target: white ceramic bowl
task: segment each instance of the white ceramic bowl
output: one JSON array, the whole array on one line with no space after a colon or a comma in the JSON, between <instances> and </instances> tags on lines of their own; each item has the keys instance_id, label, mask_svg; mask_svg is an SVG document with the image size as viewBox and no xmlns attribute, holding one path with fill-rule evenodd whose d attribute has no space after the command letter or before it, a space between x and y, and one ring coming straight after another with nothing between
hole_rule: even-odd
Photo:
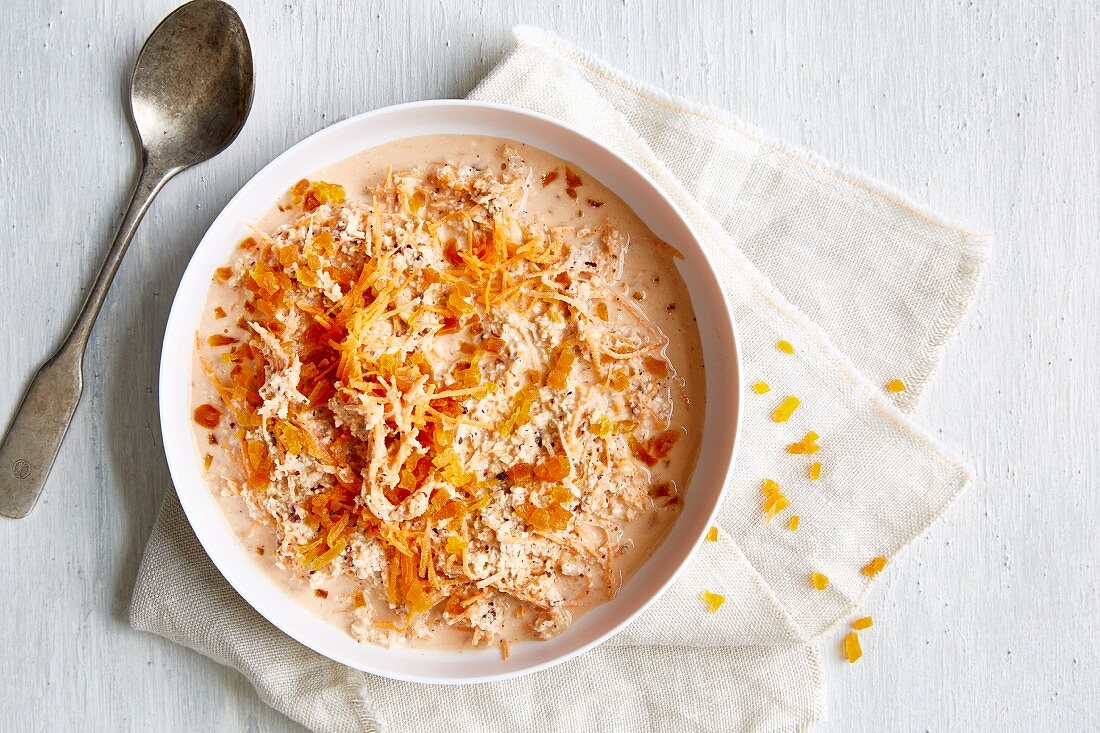
<instances>
[{"instance_id":1,"label":"white ceramic bowl","mask_svg":"<svg viewBox=\"0 0 1100 733\"><path fill-rule=\"evenodd\" d=\"M401 680L457 684L503 679L539 670L572 658L612 636L645 609L667 587L712 523L732 461L740 420L741 385L738 353L730 311L705 252L677 209L642 172L585 135L547 117L509 107L462 101L427 101L379 109L330 126L295 145L256 174L224 208L199 244L182 278L168 319L161 358L160 415L166 456L177 493L196 535L217 567L238 593L269 621L296 640L330 658L363 671ZM194 337L214 269L225 263L252 223L297 180L362 150L401 138L429 134L476 134L511 139L541 148L586 170L620 196L658 236L673 244L687 256L678 266L690 290L704 351L707 403L700 455L679 519L661 546L614 598L581 616L567 631L550 640L513 644L510 659L503 660L498 648L450 652L384 648L356 641L341 629L320 619L286 595L235 537L203 478L191 424L190 381Z\"/></svg>"}]
</instances>

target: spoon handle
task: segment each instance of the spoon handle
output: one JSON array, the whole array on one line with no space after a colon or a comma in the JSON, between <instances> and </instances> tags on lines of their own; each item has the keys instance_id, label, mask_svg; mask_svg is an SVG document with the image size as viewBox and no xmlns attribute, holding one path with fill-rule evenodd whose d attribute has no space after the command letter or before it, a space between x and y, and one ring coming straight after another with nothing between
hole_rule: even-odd
<instances>
[{"instance_id":1,"label":"spoon handle","mask_svg":"<svg viewBox=\"0 0 1100 733\"><path fill-rule=\"evenodd\" d=\"M143 154L142 169L130 203L95 281L67 337L59 349L39 370L31 382L0 446L0 514L14 518L23 517L31 510L42 490L76 409L82 392L82 361L92 328L128 246L152 200L174 172L154 164Z\"/></svg>"}]
</instances>

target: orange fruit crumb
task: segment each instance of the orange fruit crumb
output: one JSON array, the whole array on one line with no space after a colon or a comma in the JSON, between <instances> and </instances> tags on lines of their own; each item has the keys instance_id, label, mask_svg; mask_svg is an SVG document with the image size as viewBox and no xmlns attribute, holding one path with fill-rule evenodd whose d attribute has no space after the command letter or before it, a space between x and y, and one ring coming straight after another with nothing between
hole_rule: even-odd
<instances>
[{"instance_id":1,"label":"orange fruit crumb","mask_svg":"<svg viewBox=\"0 0 1100 733\"><path fill-rule=\"evenodd\" d=\"M861 571L865 576L873 577L883 570L887 563L887 561L882 555L874 558L863 567Z\"/></svg>"},{"instance_id":2,"label":"orange fruit crumb","mask_svg":"<svg viewBox=\"0 0 1100 733\"><path fill-rule=\"evenodd\" d=\"M862 651L859 643L858 636L855 632L851 632L843 639L842 650L843 654L849 663L853 663L859 659L862 655Z\"/></svg>"},{"instance_id":3,"label":"orange fruit crumb","mask_svg":"<svg viewBox=\"0 0 1100 733\"><path fill-rule=\"evenodd\" d=\"M781 340L776 343L776 348L781 351L787 354L794 354L795 350L792 344L785 340Z\"/></svg>"},{"instance_id":4,"label":"orange fruit crumb","mask_svg":"<svg viewBox=\"0 0 1100 733\"><path fill-rule=\"evenodd\" d=\"M766 516L765 522L770 522L768 521L789 506L789 500L782 492L779 484L770 478L765 478L763 482L761 491L766 497L762 508Z\"/></svg>"},{"instance_id":5,"label":"orange fruit crumb","mask_svg":"<svg viewBox=\"0 0 1100 733\"><path fill-rule=\"evenodd\" d=\"M706 541L712 542L716 542L718 537L718 529L716 526L712 526L708 531L705 537Z\"/></svg>"},{"instance_id":6,"label":"orange fruit crumb","mask_svg":"<svg viewBox=\"0 0 1100 733\"><path fill-rule=\"evenodd\" d=\"M707 590L704 590L701 595L708 608L709 612L714 613L724 604L726 599L723 595L717 594Z\"/></svg>"},{"instance_id":7,"label":"orange fruit crumb","mask_svg":"<svg viewBox=\"0 0 1100 733\"><path fill-rule=\"evenodd\" d=\"M808 472L808 476L810 480L818 480L820 477L822 468L822 464L818 461L814 461L809 467Z\"/></svg>"},{"instance_id":8,"label":"orange fruit crumb","mask_svg":"<svg viewBox=\"0 0 1100 733\"><path fill-rule=\"evenodd\" d=\"M866 616L853 620L851 624L852 628L859 630L864 630L871 627L873 624L873 620L871 616Z\"/></svg>"},{"instance_id":9,"label":"orange fruit crumb","mask_svg":"<svg viewBox=\"0 0 1100 733\"><path fill-rule=\"evenodd\" d=\"M797 531L800 523L800 515L792 515L788 521L788 529L791 531Z\"/></svg>"},{"instance_id":10,"label":"orange fruit crumb","mask_svg":"<svg viewBox=\"0 0 1100 733\"><path fill-rule=\"evenodd\" d=\"M907 390L907 387L903 381L899 379L894 379L887 383L886 390L891 393L898 393Z\"/></svg>"},{"instance_id":11,"label":"orange fruit crumb","mask_svg":"<svg viewBox=\"0 0 1100 733\"><path fill-rule=\"evenodd\" d=\"M792 396L786 396L773 413L773 420L776 422L785 422L789 419L800 404L800 400L796 397Z\"/></svg>"},{"instance_id":12,"label":"orange fruit crumb","mask_svg":"<svg viewBox=\"0 0 1100 733\"><path fill-rule=\"evenodd\" d=\"M823 574L818 572L811 573L811 582L814 588L818 590L823 590L828 587L829 581L827 577Z\"/></svg>"}]
</instances>

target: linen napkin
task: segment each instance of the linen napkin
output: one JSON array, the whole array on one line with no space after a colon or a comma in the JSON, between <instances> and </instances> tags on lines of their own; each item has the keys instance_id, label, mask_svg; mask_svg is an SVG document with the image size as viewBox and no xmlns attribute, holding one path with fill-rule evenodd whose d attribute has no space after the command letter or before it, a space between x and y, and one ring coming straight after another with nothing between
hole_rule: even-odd
<instances>
[{"instance_id":1,"label":"linen napkin","mask_svg":"<svg viewBox=\"0 0 1100 733\"><path fill-rule=\"evenodd\" d=\"M142 561L131 609L132 624L185 645L243 673L266 702L316 731L570 731L645 730L801 731L824 716L819 638L833 654L839 635L824 633L853 614L871 581L860 569L874 556L893 557L939 516L971 479L967 469L908 419L950 336L966 311L986 262L990 238L953 227L886 190L775 142L728 114L682 101L627 77L551 35L525 26L516 30L516 47L474 91L471 98L522 106L566 121L612 148L647 172L680 206L718 262L720 279L734 309L747 382L766 381L772 390L761 396L746 388L742 447L720 511L718 542L705 542L667 593L626 631L572 662L516 680L460 687L432 687L386 680L343 667L298 644L267 623L227 585L200 546L170 490ZM812 429L820 435L820 480L807 478L808 457L788 454L785 447ZM773 522L764 523L761 488L765 476L780 483L792 506ZM803 403L787 423L774 423L771 414L784 395L797 395ZM726 604L711 614L699 596L704 589L725 596ZM826 574L830 585L820 592L810 585L810 572ZM890 394L883 387L897 378L907 390ZM797 531L788 530L786 518L795 513L802 519ZM775 348L780 339L795 345L793 356Z\"/></svg>"}]
</instances>

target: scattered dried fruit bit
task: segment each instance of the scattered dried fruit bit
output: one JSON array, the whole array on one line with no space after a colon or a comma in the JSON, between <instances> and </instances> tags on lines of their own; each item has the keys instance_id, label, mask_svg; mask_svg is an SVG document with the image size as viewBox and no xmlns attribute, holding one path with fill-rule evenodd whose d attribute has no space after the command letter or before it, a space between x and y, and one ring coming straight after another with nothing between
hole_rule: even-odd
<instances>
[{"instance_id":1,"label":"scattered dried fruit bit","mask_svg":"<svg viewBox=\"0 0 1100 733\"><path fill-rule=\"evenodd\" d=\"M215 278L218 282L225 283L233 276L233 270L229 267L220 267L215 270Z\"/></svg>"},{"instance_id":2,"label":"scattered dried fruit bit","mask_svg":"<svg viewBox=\"0 0 1100 733\"><path fill-rule=\"evenodd\" d=\"M592 198L588 198L587 201L588 205L593 208L598 208L603 206L605 202Z\"/></svg>"},{"instance_id":3,"label":"scattered dried fruit bit","mask_svg":"<svg viewBox=\"0 0 1100 733\"><path fill-rule=\"evenodd\" d=\"M502 658L504 660L508 660L510 657L510 648L509 644L507 640L502 638L499 642Z\"/></svg>"},{"instance_id":4,"label":"scattered dried fruit bit","mask_svg":"<svg viewBox=\"0 0 1100 733\"><path fill-rule=\"evenodd\" d=\"M851 624L852 628L859 630L864 630L871 627L873 624L873 620L871 616L866 616L853 620Z\"/></svg>"},{"instance_id":5,"label":"scattered dried fruit bit","mask_svg":"<svg viewBox=\"0 0 1100 733\"><path fill-rule=\"evenodd\" d=\"M541 182L544 187L548 185L558 178L559 173L557 169L552 169L546 173L542 177Z\"/></svg>"},{"instance_id":6,"label":"scattered dried fruit bit","mask_svg":"<svg viewBox=\"0 0 1100 733\"><path fill-rule=\"evenodd\" d=\"M656 466L659 461L668 457L671 451L683 434L679 429L670 429L658 434L645 441L638 441L632 434L628 438L628 443L634 457L646 465L651 467Z\"/></svg>"},{"instance_id":7,"label":"scattered dried fruit bit","mask_svg":"<svg viewBox=\"0 0 1100 733\"><path fill-rule=\"evenodd\" d=\"M725 602L725 596L706 590L704 590L702 594L702 598L707 605L708 609L711 613L715 613Z\"/></svg>"},{"instance_id":8,"label":"scattered dried fruit bit","mask_svg":"<svg viewBox=\"0 0 1100 733\"><path fill-rule=\"evenodd\" d=\"M810 480L817 480L820 478L822 466L820 462L816 461L809 466L808 472L808 476Z\"/></svg>"},{"instance_id":9,"label":"scattered dried fruit bit","mask_svg":"<svg viewBox=\"0 0 1100 733\"><path fill-rule=\"evenodd\" d=\"M752 385L752 388L756 394L761 395L766 393L770 391L770 386L766 382L762 381L758 381Z\"/></svg>"},{"instance_id":10,"label":"scattered dried fruit bit","mask_svg":"<svg viewBox=\"0 0 1100 733\"><path fill-rule=\"evenodd\" d=\"M629 387L630 383L629 377L622 371L616 371L611 376L609 380L609 385L612 390L621 392L626 390Z\"/></svg>"},{"instance_id":11,"label":"scattered dried fruit bit","mask_svg":"<svg viewBox=\"0 0 1100 733\"><path fill-rule=\"evenodd\" d=\"M571 188L576 188L582 186L583 182L580 176L570 168L566 166L565 171L565 177L567 186Z\"/></svg>"},{"instance_id":12,"label":"scattered dried fruit bit","mask_svg":"<svg viewBox=\"0 0 1100 733\"><path fill-rule=\"evenodd\" d=\"M445 549L448 554L457 555L461 554L468 544L467 540L457 535L452 535L448 537L445 545Z\"/></svg>"},{"instance_id":13,"label":"scattered dried fruit bit","mask_svg":"<svg viewBox=\"0 0 1100 733\"><path fill-rule=\"evenodd\" d=\"M216 428L220 422L222 415L221 411L212 405L208 404L202 404L195 408L193 416L196 423L205 428L210 429Z\"/></svg>"},{"instance_id":14,"label":"scattered dried fruit bit","mask_svg":"<svg viewBox=\"0 0 1100 733\"><path fill-rule=\"evenodd\" d=\"M792 515L788 521L788 529L791 531L797 531L800 523L800 515Z\"/></svg>"},{"instance_id":15,"label":"scattered dried fruit bit","mask_svg":"<svg viewBox=\"0 0 1100 733\"><path fill-rule=\"evenodd\" d=\"M213 460L213 456L210 454L205 454L203 461L205 470L209 470L212 464Z\"/></svg>"},{"instance_id":16,"label":"scattered dried fruit bit","mask_svg":"<svg viewBox=\"0 0 1100 733\"><path fill-rule=\"evenodd\" d=\"M774 422L786 422L792 415L796 408L800 405L800 401L797 397L791 396L786 396L776 409L773 415Z\"/></svg>"},{"instance_id":17,"label":"scattered dried fruit bit","mask_svg":"<svg viewBox=\"0 0 1100 733\"><path fill-rule=\"evenodd\" d=\"M787 448L788 452L794 454L815 454L820 450L820 446L815 442L820 436L816 433L810 430L801 441L790 444Z\"/></svg>"},{"instance_id":18,"label":"scattered dried fruit bit","mask_svg":"<svg viewBox=\"0 0 1100 733\"><path fill-rule=\"evenodd\" d=\"M891 393L898 393L906 390L907 387L903 381L899 379L895 379L886 384L887 391Z\"/></svg>"},{"instance_id":19,"label":"scattered dried fruit bit","mask_svg":"<svg viewBox=\"0 0 1100 733\"><path fill-rule=\"evenodd\" d=\"M710 542L716 542L718 538L718 529L716 526L712 526L707 533L705 539Z\"/></svg>"},{"instance_id":20,"label":"scattered dried fruit bit","mask_svg":"<svg viewBox=\"0 0 1100 733\"><path fill-rule=\"evenodd\" d=\"M216 319L220 319L225 318L227 314L222 306L215 307L213 312Z\"/></svg>"},{"instance_id":21,"label":"scattered dried fruit bit","mask_svg":"<svg viewBox=\"0 0 1100 733\"><path fill-rule=\"evenodd\" d=\"M788 354L794 354L795 350L792 344L785 340L781 340L776 343L776 348L781 351Z\"/></svg>"},{"instance_id":22,"label":"scattered dried fruit bit","mask_svg":"<svg viewBox=\"0 0 1100 733\"><path fill-rule=\"evenodd\" d=\"M323 599L328 597L329 594L327 590L319 588L315 590L315 595L318 597Z\"/></svg>"},{"instance_id":23,"label":"scattered dried fruit bit","mask_svg":"<svg viewBox=\"0 0 1100 733\"><path fill-rule=\"evenodd\" d=\"M214 334L208 337L208 344L212 347L224 346L237 343L238 339L222 334Z\"/></svg>"},{"instance_id":24,"label":"scattered dried fruit bit","mask_svg":"<svg viewBox=\"0 0 1100 733\"><path fill-rule=\"evenodd\" d=\"M306 182L308 186L299 199L300 188L303 181L299 181L291 190L292 200L296 205L300 201L305 211L313 211L323 204L339 205L344 203L346 199L346 192L342 185L320 181Z\"/></svg>"},{"instance_id":25,"label":"scattered dried fruit bit","mask_svg":"<svg viewBox=\"0 0 1100 733\"><path fill-rule=\"evenodd\" d=\"M855 663L862 655L862 651L858 640L858 636L855 632L851 632L845 636L842 647L843 654L849 663Z\"/></svg>"},{"instance_id":26,"label":"scattered dried fruit bit","mask_svg":"<svg viewBox=\"0 0 1100 733\"><path fill-rule=\"evenodd\" d=\"M814 588L818 590L823 590L828 587L829 581L827 577L823 574L815 571L811 576L811 582Z\"/></svg>"},{"instance_id":27,"label":"scattered dried fruit bit","mask_svg":"<svg viewBox=\"0 0 1100 733\"><path fill-rule=\"evenodd\" d=\"M882 555L874 558L863 567L861 572L866 576L870 577L874 577L883 570L887 563L887 561Z\"/></svg>"},{"instance_id":28,"label":"scattered dried fruit bit","mask_svg":"<svg viewBox=\"0 0 1100 733\"><path fill-rule=\"evenodd\" d=\"M789 506L789 499L782 493L780 485L772 479L767 478L763 480L762 488L762 492L765 496L765 500L762 508L766 516L765 522L769 522L775 516Z\"/></svg>"}]
</instances>

